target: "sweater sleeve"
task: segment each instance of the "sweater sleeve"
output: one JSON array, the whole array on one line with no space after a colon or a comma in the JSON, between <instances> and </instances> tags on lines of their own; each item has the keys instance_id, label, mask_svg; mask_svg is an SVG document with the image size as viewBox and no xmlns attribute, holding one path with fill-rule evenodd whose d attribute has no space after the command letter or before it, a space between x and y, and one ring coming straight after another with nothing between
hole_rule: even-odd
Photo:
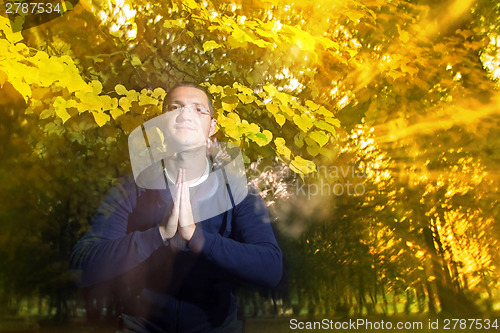
<instances>
[{"instance_id":1,"label":"sweater sleeve","mask_svg":"<svg viewBox=\"0 0 500 333\"><path fill-rule=\"evenodd\" d=\"M150 257L154 251L164 245L159 229L155 227L142 231L138 231L127 233L128 218L136 204L137 196L137 190L134 184L126 181L119 183L106 195L99 208L96 216L93 220L90 229L74 247L70 259L72 269L80 274L79 283L80 287L87 287L110 279L120 275L136 267Z\"/></svg>"},{"instance_id":2,"label":"sweater sleeve","mask_svg":"<svg viewBox=\"0 0 500 333\"><path fill-rule=\"evenodd\" d=\"M201 252L209 259L238 278L261 286L274 287L279 283L282 275L282 253L278 245L272 229L267 208L259 194L250 191L246 198L234 208L232 220L233 233L231 238L223 237L219 234L213 234L205 232L201 228L197 228L189 244L192 250Z\"/></svg>"}]
</instances>

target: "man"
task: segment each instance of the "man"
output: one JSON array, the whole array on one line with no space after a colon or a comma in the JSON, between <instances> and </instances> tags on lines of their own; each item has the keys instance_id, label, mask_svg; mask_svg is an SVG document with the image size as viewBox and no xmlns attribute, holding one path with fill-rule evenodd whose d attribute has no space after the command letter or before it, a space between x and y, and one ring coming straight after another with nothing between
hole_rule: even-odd
<instances>
[{"instance_id":1,"label":"man","mask_svg":"<svg viewBox=\"0 0 500 333\"><path fill-rule=\"evenodd\" d=\"M231 290L233 280L248 282L260 286L274 287L279 281L282 273L282 255L272 231L267 210L263 201L256 191L245 187L245 191L233 187L232 192L224 168L217 169L206 153L216 128L212 103L202 87L189 83L180 83L166 95L164 106L165 112L155 126L142 127L142 133L151 135L160 126L161 147L155 147L153 139L145 140L150 157L154 155L153 149L162 150L161 173L147 173L154 167L142 167L140 172L122 180L109 192L101 205L89 231L75 246L71 259L73 268L81 271L81 288L111 288L122 300L124 306L122 318L122 332L240 332L242 326L236 318L236 302ZM231 199L228 206L222 198ZM159 187L160 179L165 183Z\"/></svg>"}]
</instances>

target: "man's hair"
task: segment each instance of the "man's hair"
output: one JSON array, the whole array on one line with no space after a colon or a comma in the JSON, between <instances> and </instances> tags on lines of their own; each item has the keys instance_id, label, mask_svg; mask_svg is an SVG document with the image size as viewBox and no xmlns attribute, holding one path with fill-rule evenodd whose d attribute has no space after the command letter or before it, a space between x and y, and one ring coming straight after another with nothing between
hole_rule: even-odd
<instances>
[{"instance_id":1,"label":"man's hair","mask_svg":"<svg viewBox=\"0 0 500 333\"><path fill-rule=\"evenodd\" d=\"M165 107L166 103L169 99L171 94L176 88L183 87L189 87L197 89L201 91L206 95L208 103L210 114L212 118L215 116L214 108L212 103L211 96L207 90L202 86L198 84L191 82L185 81L181 81L176 84L171 88L170 89L166 95L164 101L164 109Z\"/></svg>"}]
</instances>

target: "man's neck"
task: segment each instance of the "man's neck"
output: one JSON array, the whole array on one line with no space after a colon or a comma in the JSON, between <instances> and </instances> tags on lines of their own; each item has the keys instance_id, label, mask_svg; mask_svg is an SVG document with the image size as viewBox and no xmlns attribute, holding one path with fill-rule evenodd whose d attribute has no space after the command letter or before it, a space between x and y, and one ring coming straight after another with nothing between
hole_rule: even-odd
<instances>
[{"instance_id":1,"label":"man's neck","mask_svg":"<svg viewBox=\"0 0 500 333\"><path fill-rule=\"evenodd\" d=\"M185 171L185 181L187 185L191 185L196 183L204 174L206 170L207 166L206 149L196 149L175 154L172 158L166 160L165 166L169 180L175 183L176 181L179 168L183 168Z\"/></svg>"}]
</instances>

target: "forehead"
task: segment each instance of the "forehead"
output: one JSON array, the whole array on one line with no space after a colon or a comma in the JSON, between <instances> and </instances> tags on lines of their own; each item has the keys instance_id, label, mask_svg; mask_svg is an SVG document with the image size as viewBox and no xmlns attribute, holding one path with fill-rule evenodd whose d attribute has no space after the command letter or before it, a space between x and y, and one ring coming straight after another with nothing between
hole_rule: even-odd
<instances>
[{"instance_id":1,"label":"forehead","mask_svg":"<svg viewBox=\"0 0 500 333\"><path fill-rule=\"evenodd\" d=\"M178 87L169 93L168 100L169 103L176 102L180 102L184 104L200 104L208 107L208 98L202 90L192 87Z\"/></svg>"}]
</instances>

